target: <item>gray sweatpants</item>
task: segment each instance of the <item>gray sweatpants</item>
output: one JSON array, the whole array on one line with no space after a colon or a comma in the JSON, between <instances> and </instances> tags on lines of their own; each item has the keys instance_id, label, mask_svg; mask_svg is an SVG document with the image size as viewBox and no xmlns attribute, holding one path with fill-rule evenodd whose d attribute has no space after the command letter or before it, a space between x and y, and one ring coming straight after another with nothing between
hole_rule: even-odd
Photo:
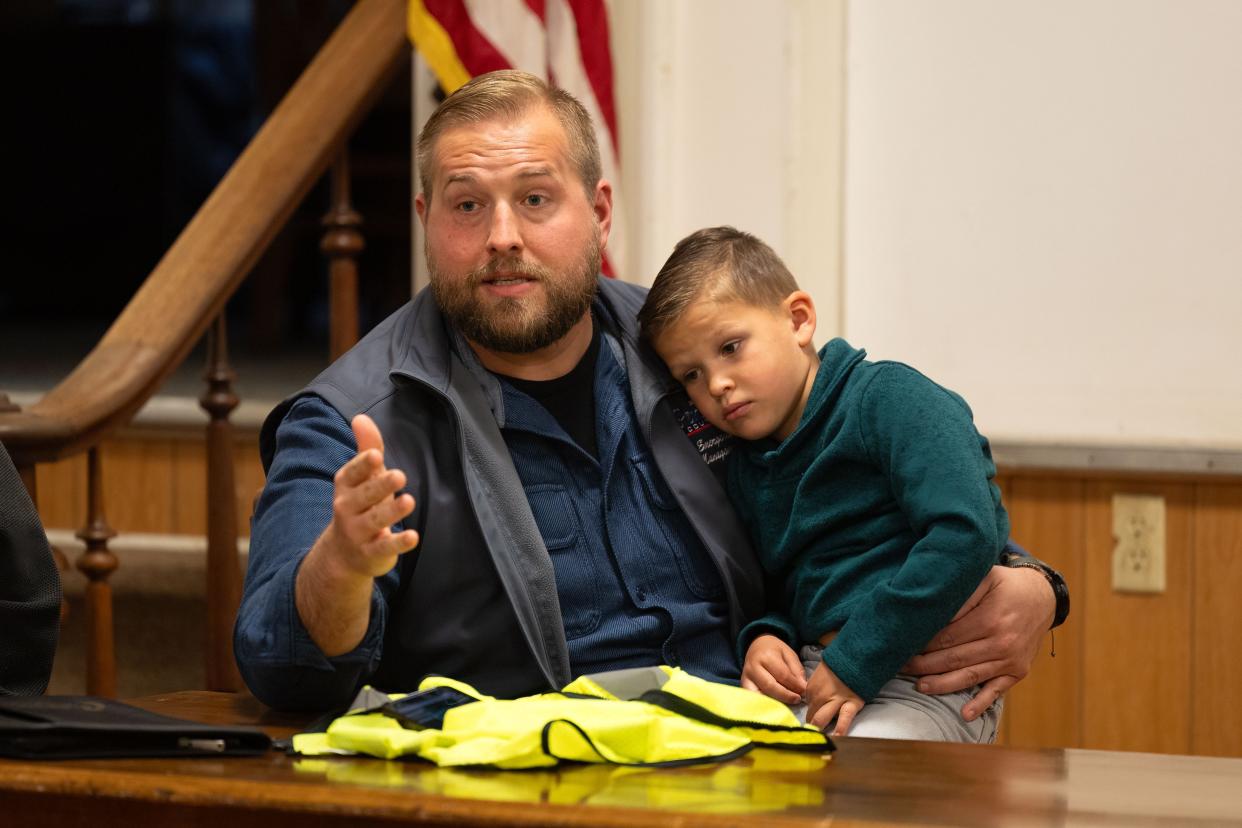
<instances>
[{"instance_id":1,"label":"gray sweatpants","mask_svg":"<svg viewBox=\"0 0 1242 828\"><path fill-rule=\"evenodd\" d=\"M847 736L990 744L996 740L1004 699L996 702L973 722L965 722L959 712L979 688L942 695L929 695L916 691L914 677L899 675L883 686L876 698L866 704L857 714ZM806 645L799 651L808 679L822 661L822 646ZM801 703L791 707L800 720L805 723L806 705Z\"/></svg>"}]
</instances>

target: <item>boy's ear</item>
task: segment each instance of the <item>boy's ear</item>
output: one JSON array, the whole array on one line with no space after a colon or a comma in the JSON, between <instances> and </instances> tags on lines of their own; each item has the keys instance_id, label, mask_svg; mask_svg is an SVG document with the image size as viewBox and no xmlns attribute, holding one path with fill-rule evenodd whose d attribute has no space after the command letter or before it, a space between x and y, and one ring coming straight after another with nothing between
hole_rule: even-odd
<instances>
[{"instance_id":1,"label":"boy's ear","mask_svg":"<svg viewBox=\"0 0 1242 828\"><path fill-rule=\"evenodd\" d=\"M816 312L813 300L805 291L799 290L790 294L783 302L783 307L788 314L799 346L804 348L811 345L816 328Z\"/></svg>"}]
</instances>

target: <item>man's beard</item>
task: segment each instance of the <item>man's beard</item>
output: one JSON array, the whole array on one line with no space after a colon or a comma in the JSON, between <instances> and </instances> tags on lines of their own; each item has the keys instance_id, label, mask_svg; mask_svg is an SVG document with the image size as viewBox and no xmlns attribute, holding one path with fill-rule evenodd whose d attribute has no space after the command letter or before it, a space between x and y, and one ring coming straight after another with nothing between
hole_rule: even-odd
<instances>
[{"instance_id":1,"label":"man's beard","mask_svg":"<svg viewBox=\"0 0 1242 828\"><path fill-rule=\"evenodd\" d=\"M587 313L597 292L597 277L601 261L599 239L593 236L578 268L557 275L548 269L513 258L496 258L462 278L441 274L429 247L426 252L432 292L443 314L467 339L494 352L520 354L533 352L553 344L566 335ZM479 298L478 290L483 281L498 273L536 278L542 286L547 301L538 308L533 297L505 297L489 302Z\"/></svg>"}]
</instances>

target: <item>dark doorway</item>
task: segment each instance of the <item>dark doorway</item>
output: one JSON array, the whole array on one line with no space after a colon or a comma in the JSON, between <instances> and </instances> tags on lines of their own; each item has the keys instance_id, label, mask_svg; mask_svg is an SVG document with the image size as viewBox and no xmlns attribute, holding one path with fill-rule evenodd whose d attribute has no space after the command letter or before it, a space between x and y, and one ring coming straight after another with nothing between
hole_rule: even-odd
<instances>
[{"instance_id":1,"label":"dark doorway","mask_svg":"<svg viewBox=\"0 0 1242 828\"><path fill-rule=\"evenodd\" d=\"M13 101L4 138L10 185L3 200L5 271L0 283L0 390L45 390L65 376L101 336L261 124L352 6L342 0L27 0L0 5L0 53ZM292 388L259 388L270 379L294 387L327 362L327 269L318 247L329 194L323 181L310 194L228 306L231 355L238 365L242 395L281 396ZM366 330L410 297L410 72L398 71L379 103L350 142L354 205L362 214L367 248L361 259L361 328ZM192 355L182 372L190 393L200 393L201 359Z\"/></svg>"}]
</instances>

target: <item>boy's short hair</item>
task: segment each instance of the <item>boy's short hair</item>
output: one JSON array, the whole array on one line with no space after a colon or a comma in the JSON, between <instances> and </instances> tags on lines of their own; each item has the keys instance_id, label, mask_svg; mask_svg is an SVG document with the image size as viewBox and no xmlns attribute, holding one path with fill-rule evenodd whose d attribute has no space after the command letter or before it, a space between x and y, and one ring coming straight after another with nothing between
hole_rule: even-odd
<instances>
[{"instance_id":1,"label":"boy's short hair","mask_svg":"<svg viewBox=\"0 0 1242 828\"><path fill-rule=\"evenodd\" d=\"M638 317L643 340L651 341L682 316L694 300L737 301L758 307L776 308L792 293L799 290L796 280L772 248L757 237L729 226L700 229L679 241L656 277Z\"/></svg>"},{"instance_id":2,"label":"boy's short hair","mask_svg":"<svg viewBox=\"0 0 1242 828\"><path fill-rule=\"evenodd\" d=\"M603 173L599 147L590 115L579 101L563 89L552 86L533 74L515 70L498 70L475 77L448 96L432 114L419 135L417 145L420 186L427 199L431 200L432 168L436 142L443 132L458 127L496 119L514 119L539 106L546 106L558 120L566 135L569 156L590 199Z\"/></svg>"}]
</instances>

